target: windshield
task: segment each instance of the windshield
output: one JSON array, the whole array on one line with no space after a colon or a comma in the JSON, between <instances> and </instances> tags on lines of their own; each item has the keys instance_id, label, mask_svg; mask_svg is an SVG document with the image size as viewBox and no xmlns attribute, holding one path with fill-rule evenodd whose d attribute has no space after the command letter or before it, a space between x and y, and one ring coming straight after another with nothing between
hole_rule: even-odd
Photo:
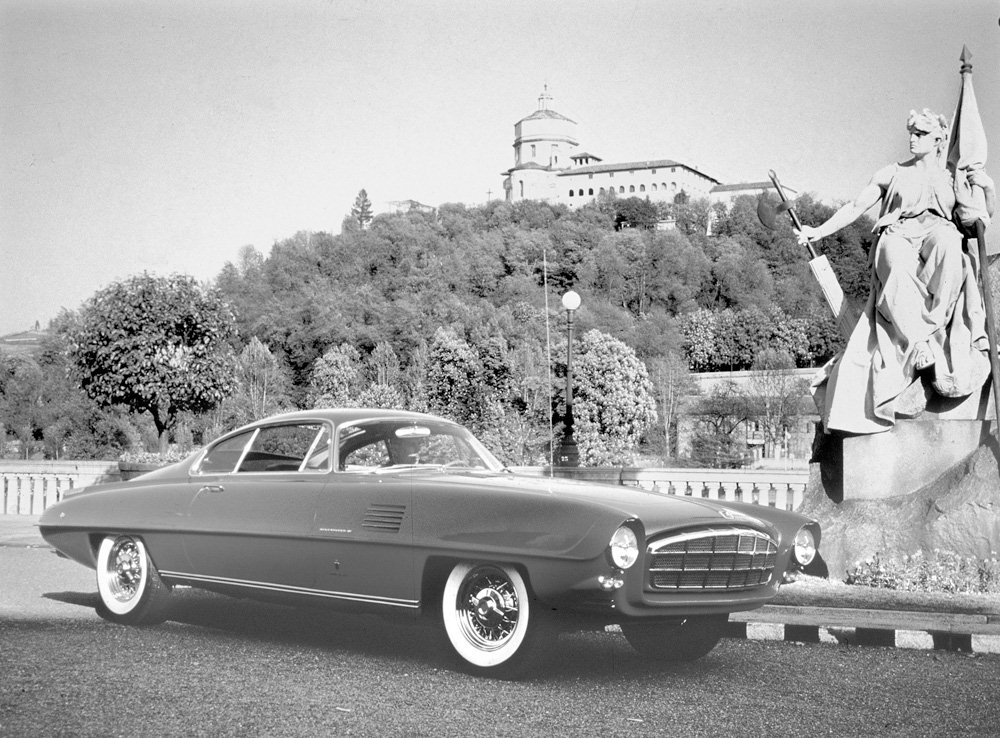
<instances>
[{"instance_id":1,"label":"windshield","mask_svg":"<svg viewBox=\"0 0 1000 738\"><path fill-rule=\"evenodd\" d=\"M503 466L475 437L461 426L436 421L390 420L381 419L347 424L340 427L337 432L338 470L378 472L398 469L431 468L475 469L501 472Z\"/></svg>"}]
</instances>

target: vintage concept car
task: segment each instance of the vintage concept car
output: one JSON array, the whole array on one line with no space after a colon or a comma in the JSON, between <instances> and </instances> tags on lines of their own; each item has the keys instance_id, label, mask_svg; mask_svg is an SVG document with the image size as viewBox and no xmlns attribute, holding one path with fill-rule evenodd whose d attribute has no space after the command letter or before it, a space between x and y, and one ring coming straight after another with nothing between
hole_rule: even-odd
<instances>
[{"instance_id":1,"label":"vintage concept car","mask_svg":"<svg viewBox=\"0 0 1000 738\"><path fill-rule=\"evenodd\" d=\"M96 570L102 617L123 624L148 624L167 619L172 587L191 586L238 596L437 619L462 668L477 674L512 677L538 662L561 627L602 627L616 622L636 650L664 659L690 660L708 653L723 635L730 612L757 608L775 596L782 579L813 560L821 533L815 521L785 510L665 494L636 488L512 474L463 427L432 415L382 410L307 410L268 418L229 433L182 462L126 482L95 486L70 495L41 515L40 534L62 554Z\"/></svg>"}]
</instances>

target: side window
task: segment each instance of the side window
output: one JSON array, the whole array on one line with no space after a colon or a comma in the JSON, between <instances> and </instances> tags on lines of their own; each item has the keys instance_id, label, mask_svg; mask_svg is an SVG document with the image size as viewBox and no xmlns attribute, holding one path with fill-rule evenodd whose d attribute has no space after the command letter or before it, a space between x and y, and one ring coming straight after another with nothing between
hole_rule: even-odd
<instances>
[{"instance_id":1,"label":"side window","mask_svg":"<svg viewBox=\"0 0 1000 738\"><path fill-rule=\"evenodd\" d=\"M244 449L253 432L246 432L220 442L213 447L202 461L199 467L199 474L220 474L231 473L235 468L242 455Z\"/></svg>"},{"instance_id":2,"label":"side window","mask_svg":"<svg viewBox=\"0 0 1000 738\"><path fill-rule=\"evenodd\" d=\"M267 426L260 428L251 446L240 465L238 472L278 472L299 471L307 457L312 458L314 454L314 447L326 426L314 422L313 424L294 424Z\"/></svg>"},{"instance_id":3,"label":"side window","mask_svg":"<svg viewBox=\"0 0 1000 738\"><path fill-rule=\"evenodd\" d=\"M388 448L385 440L379 440L373 443L358 448L346 454L343 460L343 469L347 471L387 466L391 464Z\"/></svg>"}]
</instances>

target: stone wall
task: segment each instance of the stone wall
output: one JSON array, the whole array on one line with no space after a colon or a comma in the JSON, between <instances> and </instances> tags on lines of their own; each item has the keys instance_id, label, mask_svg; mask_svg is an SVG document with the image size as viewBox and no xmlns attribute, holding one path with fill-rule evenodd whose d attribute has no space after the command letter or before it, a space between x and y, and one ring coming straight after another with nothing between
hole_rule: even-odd
<instances>
[{"instance_id":1,"label":"stone wall","mask_svg":"<svg viewBox=\"0 0 1000 738\"><path fill-rule=\"evenodd\" d=\"M0 461L0 514L15 514L38 515L46 508L57 502L71 490L97 484L119 481L119 470L117 461Z\"/></svg>"}]
</instances>

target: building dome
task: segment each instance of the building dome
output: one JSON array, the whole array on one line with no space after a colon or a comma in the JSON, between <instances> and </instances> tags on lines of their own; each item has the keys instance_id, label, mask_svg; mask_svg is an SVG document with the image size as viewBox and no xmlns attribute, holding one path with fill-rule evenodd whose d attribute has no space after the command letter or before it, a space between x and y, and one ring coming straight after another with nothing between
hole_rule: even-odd
<instances>
[{"instance_id":1,"label":"building dome","mask_svg":"<svg viewBox=\"0 0 1000 738\"><path fill-rule=\"evenodd\" d=\"M576 135L576 122L548 107L552 99L545 87L538 99L538 110L515 123L515 138L514 142L515 162L514 169L530 165L537 165L554 170L570 168L573 151L579 144Z\"/></svg>"}]
</instances>

